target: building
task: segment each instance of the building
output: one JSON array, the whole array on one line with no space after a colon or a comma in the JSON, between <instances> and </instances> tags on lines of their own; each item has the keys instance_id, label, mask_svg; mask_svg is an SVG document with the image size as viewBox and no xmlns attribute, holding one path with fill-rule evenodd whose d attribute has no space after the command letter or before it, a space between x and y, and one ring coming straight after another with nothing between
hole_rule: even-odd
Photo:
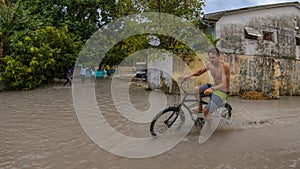
<instances>
[{"instance_id":1,"label":"building","mask_svg":"<svg viewBox=\"0 0 300 169\"><path fill-rule=\"evenodd\" d=\"M286 3L283 3L251 7L219 12L204 15L203 22L207 24L206 31L212 33L216 38L220 38L219 47L224 53L232 53L245 55L266 56L277 58L297 59L300 60L300 31L299 27L300 17L300 6L299 2L290 2Z\"/></svg>"},{"instance_id":2,"label":"building","mask_svg":"<svg viewBox=\"0 0 300 169\"><path fill-rule=\"evenodd\" d=\"M300 95L300 32L299 28L300 24L300 6L299 2L289 2L287 3L271 4L218 12L207 14L200 20L205 33L211 34L216 38L220 38L218 47L225 56L225 60L230 63L232 71L231 84L231 92L234 94L239 94L245 91L260 91L272 94L278 97L280 95Z\"/></svg>"}]
</instances>

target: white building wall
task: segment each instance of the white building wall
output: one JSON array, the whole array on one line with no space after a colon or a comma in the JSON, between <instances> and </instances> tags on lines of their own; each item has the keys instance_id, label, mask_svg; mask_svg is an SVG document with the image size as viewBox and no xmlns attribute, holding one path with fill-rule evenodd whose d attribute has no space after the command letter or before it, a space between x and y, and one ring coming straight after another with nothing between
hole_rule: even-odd
<instances>
[{"instance_id":1,"label":"white building wall","mask_svg":"<svg viewBox=\"0 0 300 169\"><path fill-rule=\"evenodd\" d=\"M295 7L283 7L279 8L275 8L258 10L253 10L251 11L234 13L226 14L220 18L220 19L216 24L216 34L218 38L220 35L220 27L223 27L224 25L231 24L235 24L246 25L254 18L262 18L270 16L273 17L278 17L287 16L285 15L293 16L300 15L300 10Z\"/></svg>"},{"instance_id":2,"label":"white building wall","mask_svg":"<svg viewBox=\"0 0 300 169\"><path fill-rule=\"evenodd\" d=\"M147 67L148 71L148 77L147 75L149 87L150 86L153 89L160 89L161 87L161 79L165 80L164 81L164 86L165 84L168 88L170 94L172 91L172 80L173 62L173 58L170 53L163 53L159 54L160 56L156 56L158 55L158 53L154 53L151 55L156 55L154 56L148 55L148 58L156 58L154 59L149 59Z\"/></svg>"},{"instance_id":3,"label":"white building wall","mask_svg":"<svg viewBox=\"0 0 300 169\"><path fill-rule=\"evenodd\" d=\"M260 9L254 8L249 11L239 10L241 11L232 11L224 14L215 25L215 29L216 37L221 39L219 46L222 52L229 53L235 53L247 55L266 55L274 57L283 56L287 56L291 58L296 55L296 51L294 36L296 35L295 31L295 27L299 24L300 13L300 9L294 6L286 6L288 7L268 8ZM273 33L273 40L269 41L263 40L262 37L258 37L258 40L250 40L245 38L244 33L244 27L251 27L258 30L262 36L263 32L261 31L269 31Z\"/></svg>"}]
</instances>

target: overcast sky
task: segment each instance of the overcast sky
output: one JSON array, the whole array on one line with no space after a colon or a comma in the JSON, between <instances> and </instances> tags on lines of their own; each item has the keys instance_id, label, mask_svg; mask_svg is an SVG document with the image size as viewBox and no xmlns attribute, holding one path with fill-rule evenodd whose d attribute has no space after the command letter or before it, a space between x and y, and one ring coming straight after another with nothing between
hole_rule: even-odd
<instances>
[{"instance_id":1,"label":"overcast sky","mask_svg":"<svg viewBox=\"0 0 300 169\"><path fill-rule=\"evenodd\" d=\"M293 2L298 1L299 3L299 0L206 0L206 5L204 8L204 10L205 14L215 12L220 12L220 11L236 9L245 7L256 6L261 5L278 3L287 2Z\"/></svg>"}]
</instances>

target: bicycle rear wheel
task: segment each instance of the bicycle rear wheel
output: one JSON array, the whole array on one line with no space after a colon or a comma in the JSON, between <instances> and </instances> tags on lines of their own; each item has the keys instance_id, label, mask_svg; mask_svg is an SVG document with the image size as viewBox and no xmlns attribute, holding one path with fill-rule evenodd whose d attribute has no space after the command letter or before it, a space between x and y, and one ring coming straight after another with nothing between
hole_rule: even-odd
<instances>
[{"instance_id":1,"label":"bicycle rear wheel","mask_svg":"<svg viewBox=\"0 0 300 169\"><path fill-rule=\"evenodd\" d=\"M182 125L183 125L185 121L185 117L183 112L177 107L170 107L166 109L157 114L152 121L150 127L150 132L153 137L158 137L156 136L162 135L168 131L171 127L177 127L177 129L180 129Z\"/></svg>"},{"instance_id":2,"label":"bicycle rear wheel","mask_svg":"<svg viewBox=\"0 0 300 169\"><path fill-rule=\"evenodd\" d=\"M227 108L222 112L221 116L223 117L221 118L230 119L232 115L232 108L230 104L227 103L226 102L224 107Z\"/></svg>"}]
</instances>

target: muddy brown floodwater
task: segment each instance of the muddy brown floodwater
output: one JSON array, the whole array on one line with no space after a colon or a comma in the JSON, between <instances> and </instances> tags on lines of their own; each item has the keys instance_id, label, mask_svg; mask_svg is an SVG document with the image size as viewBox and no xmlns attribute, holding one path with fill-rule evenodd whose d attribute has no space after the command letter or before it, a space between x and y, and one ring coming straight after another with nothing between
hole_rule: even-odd
<instances>
[{"instance_id":1,"label":"muddy brown floodwater","mask_svg":"<svg viewBox=\"0 0 300 169\"><path fill-rule=\"evenodd\" d=\"M284 96L277 100L242 100L237 97L231 97L228 101L234 108L232 122L229 127L220 126L208 141L203 144L198 143L199 130L193 127L186 137L176 146L167 152L153 157L137 159L127 158L115 155L102 149L89 138L82 128L77 117L73 104L72 93L72 88L59 85L52 85L29 91L8 91L0 92L0 169L33 169L37 168L46 169L152 169L181 169L185 168L194 169L208 169L212 168L223 169L243 168L251 169L300 168L300 97L290 97ZM149 136L149 124L144 124L137 127L131 122L120 116L113 105L110 94L110 79L99 79L96 84L96 95L99 106L111 125L117 130L126 134L140 137ZM144 110L149 109L148 92L139 87L130 88L130 100L137 109ZM179 98L172 99L173 96L169 96L170 104Z\"/></svg>"}]
</instances>

